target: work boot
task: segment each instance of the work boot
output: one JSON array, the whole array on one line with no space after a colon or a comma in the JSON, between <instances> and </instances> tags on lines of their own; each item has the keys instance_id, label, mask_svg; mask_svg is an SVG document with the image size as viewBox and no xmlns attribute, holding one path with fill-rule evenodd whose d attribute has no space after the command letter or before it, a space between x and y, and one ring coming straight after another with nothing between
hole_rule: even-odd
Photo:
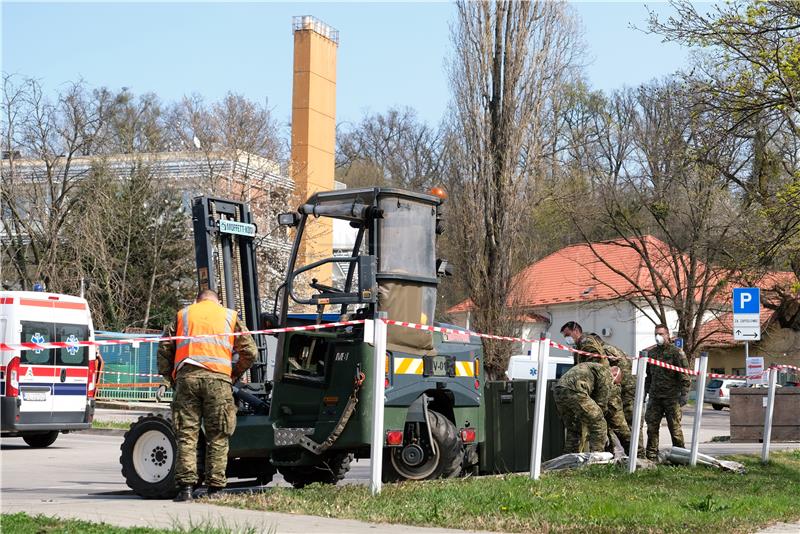
<instances>
[{"instance_id":1,"label":"work boot","mask_svg":"<svg viewBox=\"0 0 800 534\"><path fill-rule=\"evenodd\" d=\"M205 497L212 499L220 497L224 495L224 487L209 486Z\"/></svg>"},{"instance_id":2,"label":"work boot","mask_svg":"<svg viewBox=\"0 0 800 534\"><path fill-rule=\"evenodd\" d=\"M181 486L178 493L174 499L174 502L185 502L193 500L193 486Z\"/></svg>"}]
</instances>

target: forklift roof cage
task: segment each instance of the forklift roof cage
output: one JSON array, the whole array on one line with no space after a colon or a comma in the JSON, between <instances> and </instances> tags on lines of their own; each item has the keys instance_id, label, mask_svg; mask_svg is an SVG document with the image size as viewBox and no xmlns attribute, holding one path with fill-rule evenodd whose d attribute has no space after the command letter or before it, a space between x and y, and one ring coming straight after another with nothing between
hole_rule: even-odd
<instances>
[{"instance_id":1,"label":"forklift roof cage","mask_svg":"<svg viewBox=\"0 0 800 534\"><path fill-rule=\"evenodd\" d=\"M436 302L437 264L435 244L437 231L441 228L440 213L441 199L435 196L390 188L363 188L317 193L299 207L293 221L297 228L284 286L280 322L284 325L291 300L299 304L316 305L319 312L324 306L341 305L340 314L346 314L349 306L358 307L357 316L370 318L378 311L386 311L390 319L426 324L432 324ZM301 242L310 225L318 218L331 218L347 221L358 231L350 256L332 256L301 266ZM298 294L304 284L297 277L333 262L348 265L346 279L341 287L336 288L320 284L313 280L309 285L318 292L307 297ZM407 352L433 354L433 341L429 332L390 327L388 343L400 347Z\"/></svg>"}]
</instances>

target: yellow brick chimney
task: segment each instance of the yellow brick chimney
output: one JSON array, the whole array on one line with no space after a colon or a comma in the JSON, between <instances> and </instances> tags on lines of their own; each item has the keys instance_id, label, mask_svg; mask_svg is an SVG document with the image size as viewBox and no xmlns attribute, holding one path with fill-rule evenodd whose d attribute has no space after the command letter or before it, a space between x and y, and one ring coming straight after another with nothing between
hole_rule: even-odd
<instances>
[{"instance_id":1,"label":"yellow brick chimney","mask_svg":"<svg viewBox=\"0 0 800 534\"><path fill-rule=\"evenodd\" d=\"M297 206L317 191L334 190L335 148L336 72L336 55L338 44L338 31L312 16L293 17L294 43L294 61L291 144L292 176L295 182ZM332 226L329 220L320 219L314 222L315 231L306 236L302 262L306 264L332 255ZM316 269L313 275L323 283L329 283L331 267L327 265L324 270Z\"/></svg>"}]
</instances>

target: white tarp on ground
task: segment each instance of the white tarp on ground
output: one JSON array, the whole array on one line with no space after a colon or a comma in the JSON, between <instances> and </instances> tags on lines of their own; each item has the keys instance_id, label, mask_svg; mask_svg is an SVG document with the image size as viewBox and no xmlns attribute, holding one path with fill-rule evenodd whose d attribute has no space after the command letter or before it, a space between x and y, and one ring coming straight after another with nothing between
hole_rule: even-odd
<instances>
[{"instance_id":1,"label":"white tarp on ground","mask_svg":"<svg viewBox=\"0 0 800 534\"><path fill-rule=\"evenodd\" d=\"M697 460L698 464L717 468L738 473L744 473L745 469L744 465L735 461L719 460L708 455L698 453ZM681 465L688 465L690 462L691 451L687 449L673 446L670 450L660 453L661 460Z\"/></svg>"}]
</instances>

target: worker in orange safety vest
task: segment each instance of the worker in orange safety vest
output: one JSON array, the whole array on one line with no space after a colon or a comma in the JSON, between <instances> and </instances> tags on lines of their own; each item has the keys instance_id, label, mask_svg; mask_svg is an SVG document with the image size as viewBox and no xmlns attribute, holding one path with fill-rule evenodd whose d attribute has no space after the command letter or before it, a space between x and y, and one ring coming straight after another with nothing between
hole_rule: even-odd
<instances>
[{"instance_id":1,"label":"worker in orange safety vest","mask_svg":"<svg viewBox=\"0 0 800 534\"><path fill-rule=\"evenodd\" d=\"M225 486L229 438L233 433L236 423L236 407L233 400L231 384L250 368L257 355L257 348L251 334L233 335L238 332L246 332L246 328L239 322L236 311L223 307L214 291L206 289L199 293L195 303L180 310L177 314L175 327L168 328L164 335L171 337L178 336L185 339L165 341L160 344L158 354L158 371L171 384L175 391L172 406L173 421L176 433L177 449L175 468L175 480L179 490L176 501L192 500L193 491L199 480L197 469L197 443L202 424L206 443L204 481L208 486L208 496L218 494ZM238 359L234 363L233 353L238 353Z\"/></svg>"}]
</instances>

